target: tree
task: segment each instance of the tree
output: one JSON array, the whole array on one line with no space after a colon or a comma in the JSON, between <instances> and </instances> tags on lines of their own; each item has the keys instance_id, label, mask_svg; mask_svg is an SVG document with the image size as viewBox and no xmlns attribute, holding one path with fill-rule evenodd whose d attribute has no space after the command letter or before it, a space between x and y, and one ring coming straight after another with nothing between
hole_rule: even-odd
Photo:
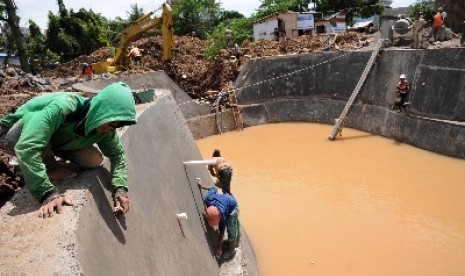
<instances>
[{"instance_id":1,"label":"tree","mask_svg":"<svg viewBox=\"0 0 465 276\"><path fill-rule=\"evenodd\" d=\"M226 21L217 25L213 33L208 37L208 41L209 45L206 50L206 55L209 59L217 56L221 48L226 48L225 38L224 34L226 29L232 30L234 37L235 43L240 44L246 40L253 40L253 31L252 27L253 17L248 18L244 17L230 20L231 21Z\"/></svg>"},{"instance_id":2,"label":"tree","mask_svg":"<svg viewBox=\"0 0 465 276\"><path fill-rule=\"evenodd\" d=\"M225 10L220 12L219 21L220 22L226 22L231 20L236 19L244 18L245 16L242 14L236 11Z\"/></svg>"},{"instance_id":3,"label":"tree","mask_svg":"<svg viewBox=\"0 0 465 276\"><path fill-rule=\"evenodd\" d=\"M38 25L34 21L30 20L29 23L29 28L30 34L26 40L27 49L30 59L31 72L35 73L43 70L45 66L51 63L58 61L59 56L49 50L46 46L46 37L42 34Z\"/></svg>"},{"instance_id":4,"label":"tree","mask_svg":"<svg viewBox=\"0 0 465 276\"><path fill-rule=\"evenodd\" d=\"M79 55L87 54L99 48L110 45L109 43L106 25L107 20L100 15L93 12L92 10L88 11L82 8L78 12L74 12L72 9L68 11L63 3L63 0L57 0L59 10L57 15L49 12L48 17L49 21L48 24L47 47L52 51L61 55L69 55L72 57Z\"/></svg>"},{"instance_id":5,"label":"tree","mask_svg":"<svg viewBox=\"0 0 465 276\"><path fill-rule=\"evenodd\" d=\"M420 12L424 13L424 18L429 21L432 19L432 14L434 10L434 0L418 0L412 5L411 5L406 15L410 18L414 18L415 13Z\"/></svg>"},{"instance_id":6,"label":"tree","mask_svg":"<svg viewBox=\"0 0 465 276\"><path fill-rule=\"evenodd\" d=\"M138 7L137 3L135 4L130 6L131 10L129 12L125 12L128 14L128 22L133 22L137 20L144 15L144 13L143 9Z\"/></svg>"},{"instance_id":7,"label":"tree","mask_svg":"<svg viewBox=\"0 0 465 276\"><path fill-rule=\"evenodd\" d=\"M1 26L2 39L1 42L2 49L7 55L2 65L7 66L9 61L9 57L14 54L16 50L15 43L11 30L8 23L4 22Z\"/></svg>"},{"instance_id":8,"label":"tree","mask_svg":"<svg viewBox=\"0 0 465 276\"><path fill-rule=\"evenodd\" d=\"M218 24L221 13L220 4L213 0L177 0L175 1L171 1L173 14L174 28L175 34L180 35L192 35L193 33L203 39L213 32L215 26Z\"/></svg>"},{"instance_id":9,"label":"tree","mask_svg":"<svg viewBox=\"0 0 465 276\"><path fill-rule=\"evenodd\" d=\"M384 6L379 5L379 0L315 0L314 2L316 5L316 11L326 13L326 14L339 12L340 11L344 11L346 16L346 22L353 22L353 18L358 16L366 18L372 16L376 14L381 14L384 9Z\"/></svg>"},{"instance_id":10,"label":"tree","mask_svg":"<svg viewBox=\"0 0 465 276\"><path fill-rule=\"evenodd\" d=\"M7 22L12 34L20 61L21 65L21 69L25 72L30 72L30 69L28 61L28 56L24 44L24 39L19 26L19 18L16 14L16 10L17 8L13 1L14 0L4 0L4 5L0 5L0 11L2 11L0 20ZM4 15L6 10L6 18Z\"/></svg>"},{"instance_id":11,"label":"tree","mask_svg":"<svg viewBox=\"0 0 465 276\"><path fill-rule=\"evenodd\" d=\"M308 6L312 0L261 0L261 4L257 10L256 17L259 18L265 17L277 12L285 12L289 11L300 12L304 12L308 11Z\"/></svg>"}]
</instances>

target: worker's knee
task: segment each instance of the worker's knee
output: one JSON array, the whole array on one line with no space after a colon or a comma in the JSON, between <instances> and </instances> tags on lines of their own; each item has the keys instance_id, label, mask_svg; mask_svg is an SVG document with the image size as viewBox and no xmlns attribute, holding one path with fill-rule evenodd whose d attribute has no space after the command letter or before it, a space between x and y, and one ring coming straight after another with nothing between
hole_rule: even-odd
<instances>
[{"instance_id":1,"label":"worker's knee","mask_svg":"<svg viewBox=\"0 0 465 276\"><path fill-rule=\"evenodd\" d=\"M89 169L93 169L97 168L102 164L103 160L103 156L100 154L97 154L89 156L87 158L83 159L81 163L79 164L84 168Z\"/></svg>"},{"instance_id":2,"label":"worker's knee","mask_svg":"<svg viewBox=\"0 0 465 276\"><path fill-rule=\"evenodd\" d=\"M103 157L99 150L93 146L88 148L72 151L61 152L57 153L58 156L71 161L71 162L76 163L80 166L85 169L93 169L97 168L101 165L103 161Z\"/></svg>"}]
</instances>

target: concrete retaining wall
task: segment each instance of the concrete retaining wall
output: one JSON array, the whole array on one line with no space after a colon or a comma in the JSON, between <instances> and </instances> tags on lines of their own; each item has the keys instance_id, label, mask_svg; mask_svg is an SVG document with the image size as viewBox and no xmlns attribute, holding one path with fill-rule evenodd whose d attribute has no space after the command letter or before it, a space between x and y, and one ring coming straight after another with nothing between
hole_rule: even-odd
<instances>
[{"instance_id":1,"label":"concrete retaining wall","mask_svg":"<svg viewBox=\"0 0 465 276\"><path fill-rule=\"evenodd\" d=\"M169 97L163 97L150 108L144 111L138 119L138 124L127 129L121 138L127 153L129 171L130 213L123 219L117 219L112 213L108 189L109 175L103 174L99 176L101 183L90 187L91 197L81 211L78 233L79 255L83 275L171 275L219 275L219 267L212 255L211 247L215 240L214 235L205 227L203 215L204 210L200 192L195 183L195 176L206 180L210 179L205 166L189 167L185 168L182 162L187 160L202 159L180 110ZM177 221L176 214L186 212L189 220Z\"/></svg>"},{"instance_id":2,"label":"concrete retaining wall","mask_svg":"<svg viewBox=\"0 0 465 276\"><path fill-rule=\"evenodd\" d=\"M370 73L350 114L345 126L362 130L390 138L445 155L465 158L465 76L465 48L455 49L423 50L383 50ZM357 83L372 52L355 52L353 53L330 53L298 55L289 57L262 58L249 61L243 69L236 83L238 89L237 97L242 109L245 126L252 126L260 124L287 121L307 121L334 124L334 119L338 118ZM391 109L395 97L394 90L401 74L406 74L411 86L409 115L394 113Z\"/></svg>"}]
</instances>

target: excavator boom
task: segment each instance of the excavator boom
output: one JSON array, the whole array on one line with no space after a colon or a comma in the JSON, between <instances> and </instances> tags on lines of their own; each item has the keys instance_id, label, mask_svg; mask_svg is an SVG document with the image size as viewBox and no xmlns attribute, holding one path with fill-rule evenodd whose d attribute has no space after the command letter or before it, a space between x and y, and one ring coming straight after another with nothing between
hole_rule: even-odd
<instances>
[{"instance_id":1,"label":"excavator boom","mask_svg":"<svg viewBox=\"0 0 465 276\"><path fill-rule=\"evenodd\" d=\"M163 57L164 61L168 61L172 59L173 37L173 27L171 7L167 4L163 4L162 11L162 16L159 18L152 18L153 12L148 13L129 25L124 31L119 34L117 38L119 42L115 50L115 55L112 62L101 62L92 64L92 70L96 73L110 72L118 70L120 66L125 65L127 62L128 48L132 42L136 40L140 34L142 34L160 25L163 39Z\"/></svg>"}]
</instances>

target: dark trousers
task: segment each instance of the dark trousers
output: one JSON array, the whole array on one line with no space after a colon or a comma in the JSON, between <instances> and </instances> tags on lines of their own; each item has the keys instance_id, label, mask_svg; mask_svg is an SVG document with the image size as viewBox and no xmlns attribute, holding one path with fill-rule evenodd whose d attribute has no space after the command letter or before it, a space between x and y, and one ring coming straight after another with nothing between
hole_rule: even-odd
<instances>
[{"instance_id":1,"label":"dark trousers","mask_svg":"<svg viewBox=\"0 0 465 276\"><path fill-rule=\"evenodd\" d=\"M230 184L232 176L233 170L231 167L229 168L227 168L220 171L216 184L216 186L217 186L222 189L222 193L225 194L231 194L230 189Z\"/></svg>"},{"instance_id":2,"label":"dark trousers","mask_svg":"<svg viewBox=\"0 0 465 276\"><path fill-rule=\"evenodd\" d=\"M398 97L400 97L400 102L397 102L396 104L399 110L400 111L404 111L405 109L405 103L408 102L408 93L398 93Z\"/></svg>"}]
</instances>

